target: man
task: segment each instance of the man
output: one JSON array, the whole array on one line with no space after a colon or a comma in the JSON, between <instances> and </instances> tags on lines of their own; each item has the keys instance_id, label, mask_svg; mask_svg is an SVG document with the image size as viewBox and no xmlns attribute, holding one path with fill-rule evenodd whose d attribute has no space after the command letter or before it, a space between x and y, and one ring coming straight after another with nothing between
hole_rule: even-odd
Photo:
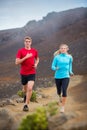
<instances>
[{"instance_id":1,"label":"man","mask_svg":"<svg viewBox=\"0 0 87 130\"><path fill-rule=\"evenodd\" d=\"M35 80L36 69L39 62L39 59L37 50L33 48L31 48L32 42L32 41L31 37L25 37L24 42L25 47L18 50L16 57L15 64L18 65L20 64L21 65L20 68L21 66L20 72L21 78L21 82L23 86L23 91L25 94L24 100L25 104L24 103L23 111L28 111L29 109L28 105L30 101L31 95L32 97L32 92Z\"/></svg>"}]
</instances>

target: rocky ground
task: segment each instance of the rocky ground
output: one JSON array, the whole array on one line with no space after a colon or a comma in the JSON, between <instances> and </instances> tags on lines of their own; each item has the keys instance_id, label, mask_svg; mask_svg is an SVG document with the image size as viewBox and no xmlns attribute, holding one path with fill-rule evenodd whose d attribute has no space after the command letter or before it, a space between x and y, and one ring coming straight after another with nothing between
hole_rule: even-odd
<instances>
[{"instance_id":1,"label":"rocky ground","mask_svg":"<svg viewBox=\"0 0 87 130\"><path fill-rule=\"evenodd\" d=\"M51 118L49 121L49 130L87 130L87 76L78 76L80 75L72 77L70 82L68 92L68 96L65 108L65 113L59 113ZM37 107L43 106L43 107L48 104L48 103L53 101L57 101L58 99L56 92L56 89L55 84L53 87L43 88L39 88L38 91L39 95L37 99L37 102L30 102L29 109L31 110L28 112L24 112L22 111L23 105L21 102L17 103L17 97L10 99L12 100L6 99L3 101L2 99L0 102L0 130L17 130L18 126L19 126L21 121L26 115L35 111Z\"/></svg>"}]
</instances>

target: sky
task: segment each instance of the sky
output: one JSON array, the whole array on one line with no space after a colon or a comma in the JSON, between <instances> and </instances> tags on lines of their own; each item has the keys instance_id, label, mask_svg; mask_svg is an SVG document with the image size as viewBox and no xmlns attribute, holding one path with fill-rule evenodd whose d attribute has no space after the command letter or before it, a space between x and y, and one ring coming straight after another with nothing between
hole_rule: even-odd
<instances>
[{"instance_id":1,"label":"sky","mask_svg":"<svg viewBox=\"0 0 87 130\"><path fill-rule=\"evenodd\" d=\"M87 7L87 0L0 0L0 30L10 29L13 28L17 28L25 26L27 23L28 22L34 20L38 21L43 19L43 17L44 17L49 13L55 11L55 12L59 12L75 8L82 7Z\"/></svg>"}]
</instances>

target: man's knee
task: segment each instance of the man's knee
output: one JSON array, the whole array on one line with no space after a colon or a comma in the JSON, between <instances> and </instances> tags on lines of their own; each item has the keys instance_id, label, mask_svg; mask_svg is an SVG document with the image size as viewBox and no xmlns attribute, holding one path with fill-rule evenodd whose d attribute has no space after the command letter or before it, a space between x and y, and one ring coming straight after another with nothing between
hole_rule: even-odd
<instances>
[{"instance_id":1,"label":"man's knee","mask_svg":"<svg viewBox=\"0 0 87 130\"><path fill-rule=\"evenodd\" d=\"M27 87L28 91L32 91L34 85L34 81L30 81L29 80L28 85Z\"/></svg>"},{"instance_id":2,"label":"man's knee","mask_svg":"<svg viewBox=\"0 0 87 130\"><path fill-rule=\"evenodd\" d=\"M27 87L28 91L32 91L33 87L32 86L28 86L28 89Z\"/></svg>"}]
</instances>

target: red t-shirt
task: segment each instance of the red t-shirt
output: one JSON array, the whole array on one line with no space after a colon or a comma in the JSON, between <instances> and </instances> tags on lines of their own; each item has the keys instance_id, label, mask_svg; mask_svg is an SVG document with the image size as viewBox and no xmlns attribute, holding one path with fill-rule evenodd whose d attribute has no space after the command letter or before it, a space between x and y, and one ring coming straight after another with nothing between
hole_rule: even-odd
<instances>
[{"instance_id":1,"label":"red t-shirt","mask_svg":"<svg viewBox=\"0 0 87 130\"><path fill-rule=\"evenodd\" d=\"M24 48L23 48L19 50L18 51L18 52L16 56L16 58L20 58L21 59L27 55L25 54L32 53L32 56L21 63L21 65L20 74L25 75L31 74L35 74L36 73L35 66L34 68L35 59L37 59L38 55L38 53L36 49L32 48L29 50L28 50Z\"/></svg>"}]
</instances>

